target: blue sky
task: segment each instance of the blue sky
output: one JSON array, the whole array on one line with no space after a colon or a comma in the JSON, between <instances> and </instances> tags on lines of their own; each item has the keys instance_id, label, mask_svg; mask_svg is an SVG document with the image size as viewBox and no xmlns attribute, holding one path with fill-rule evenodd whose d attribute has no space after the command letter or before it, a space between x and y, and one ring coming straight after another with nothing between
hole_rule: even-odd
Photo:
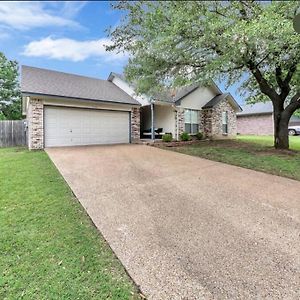
<instances>
[{"instance_id":1,"label":"blue sky","mask_svg":"<svg viewBox=\"0 0 300 300\"><path fill-rule=\"evenodd\" d=\"M0 50L10 59L15 59L21 64L100 78L105 80L111 71L122 73L123 68L126 64L127 60L126 56L114 53L106 52L103 45L109 43L105 30L110 26L115 26L119 23L121 15L120 12L113 10L108 1L96 1L86 2L82 1L50 2L43 1L39 2L0 2ZM236 87L231 87L229 90L240 103L244 102L236 93ZM225 91L224 85L220 82L220 88Z\"/></svg>"}]
</instances>

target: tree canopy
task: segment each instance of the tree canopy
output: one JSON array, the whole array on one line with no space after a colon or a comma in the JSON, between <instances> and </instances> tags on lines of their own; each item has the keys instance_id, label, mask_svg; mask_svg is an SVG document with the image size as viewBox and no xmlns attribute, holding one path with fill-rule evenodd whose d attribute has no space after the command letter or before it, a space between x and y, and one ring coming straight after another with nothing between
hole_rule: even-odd
<instances>
[{"instance_id":1,"label":"tree canopy","mask_svg":"<svg viewBox=\"0 0 300 300\"><path fill-rule=\"evenodd\" d=\"M147 93L164 86L174 87L196 82L204 84L213 79L225 81L229 85L236 83L240 83L239 93L248 101L254 102L272 100L278 123L289 118L300 106L299 70L300 52L300 35L293 30L293 19L300 6L300 1L274 1L270 2L258 1L153 1L123 1L112 5L115 9L125 12L120 25L109 31L113 44L106 49L128 52L130 57L129 62L125 69L125 74L128 79L135 82L138 92Z\"/></svg>"},{"instance_id":2,"label":"tree canopy","mask_svg":"<svg viewBox=\"0 0 300 300\"><path fill-rule=\"evenodd\" d=\"M18 65L16 61L8 60L3 53L0 52L0 119L19 119L22 117L21 110L21 95L19 87L18 76Z\"/></svg>"}]
</instances>

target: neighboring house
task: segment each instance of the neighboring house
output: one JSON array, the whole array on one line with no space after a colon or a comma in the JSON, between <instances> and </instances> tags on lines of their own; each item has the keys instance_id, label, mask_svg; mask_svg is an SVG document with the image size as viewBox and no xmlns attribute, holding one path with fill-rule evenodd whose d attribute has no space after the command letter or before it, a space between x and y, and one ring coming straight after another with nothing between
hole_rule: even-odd
<instances>
[{"instance_id":1,"label":"neighboring house","mask_svg":"<svg viewBox=\"0 0 300 300\"><path fill-rule=\"evenodd\" d=\"M242 106L242 112L237 112L237 130L238 134L251 135L273 135L274 131L273 114L273 107L271 102L264 102L266 103L259 102L261 103L250 104ZM292 116L289 125L290 126L300 125L300 118L296 117L297 116Z\"/></svg>"},{"instance_id":2,"label":"neighboring house","mask_svg":"<svg viewBox=\"0 0 300 300\"><path fill-rule=\"evenodd\" d=\"M41 149L45 147L81 145L127 143L135 142L145 137L150 138L161 137L163 133L172 133L174 139L179 139L181 133L185 131L192 134L202 131L208 138L221 138L234 137L236 133L236 112L242 110L230 94L223 94L214 83L209 87L202 87L194 85L183 88L172 94L157 95L153 97L141 96L136 95L132 86L127 83L121 75L111 73L108 80L104 80L32 67L22 66L21 87L23 99L23 114L27 116L28 128L28 144L30 149Z\"/></svg>"}]
</instances>

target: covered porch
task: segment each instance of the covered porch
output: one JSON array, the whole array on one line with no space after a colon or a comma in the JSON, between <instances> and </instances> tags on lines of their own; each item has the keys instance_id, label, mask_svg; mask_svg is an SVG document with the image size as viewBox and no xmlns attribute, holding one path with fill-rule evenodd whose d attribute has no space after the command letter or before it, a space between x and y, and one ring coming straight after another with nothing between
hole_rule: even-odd
<instances>
[{"instance_id":1,"label":"covered porch","mask_svg":"<svg viewBox=\"0 0 300 300\"><path fill-rule=\"evenodd\" d=\"M176 126L176 122L178 114L178 109L173 103L160 101L154 101L148 105L142 106L140 110L140 127L141 139L149 139L153 140L157 139L161 139L163 135L167 133L172 134L173 139L178 139L176 129L179 126Z\"/></svg>"}]
</instances>

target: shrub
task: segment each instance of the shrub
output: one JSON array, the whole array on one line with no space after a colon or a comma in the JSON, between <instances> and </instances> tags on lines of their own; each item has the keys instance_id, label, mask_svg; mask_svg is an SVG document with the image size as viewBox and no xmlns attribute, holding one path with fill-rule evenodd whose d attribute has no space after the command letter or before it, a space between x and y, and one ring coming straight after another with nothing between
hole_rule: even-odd
<instances>
[{"instance_id":1,"label":"shrub","mask_svg":"<svg viewBox=\"0 0 300 300\"><path fill-rule=\"evenodd\" d=\"M183 132L180 136L180 137L182 141L188 141L192 138L190 136L187 132Z\"/></svg>"},{"instance_id":2,"label":"shrub","mask_svg":"<svg viewBox=\"0 0 300 300\"><path fill-rule=\"evenodd\" d=\"M198 132L196 135L196 137L198 140L202 140L204 136L202 132Z\"/></svg>"},{"instance_id":3,"label":"shrub","mask_svg":"<svg viewBox=\"0 0 300 300\"><path fill-rule=\"evenodd\" d=\"M171 142L172 140L172 134L171 133L167 133L163 135L162 138L163 142Z\"/></svg>"},{"instance_id":4,"label":"shrub","mask_svg":"<svg viewBox=\"0 0 300 300\"><path fill-rule=\"evenodd\" d=\"M6 120L6 118L4 114L0 111L0 120Z\"/></svg>"}]
</instances>

